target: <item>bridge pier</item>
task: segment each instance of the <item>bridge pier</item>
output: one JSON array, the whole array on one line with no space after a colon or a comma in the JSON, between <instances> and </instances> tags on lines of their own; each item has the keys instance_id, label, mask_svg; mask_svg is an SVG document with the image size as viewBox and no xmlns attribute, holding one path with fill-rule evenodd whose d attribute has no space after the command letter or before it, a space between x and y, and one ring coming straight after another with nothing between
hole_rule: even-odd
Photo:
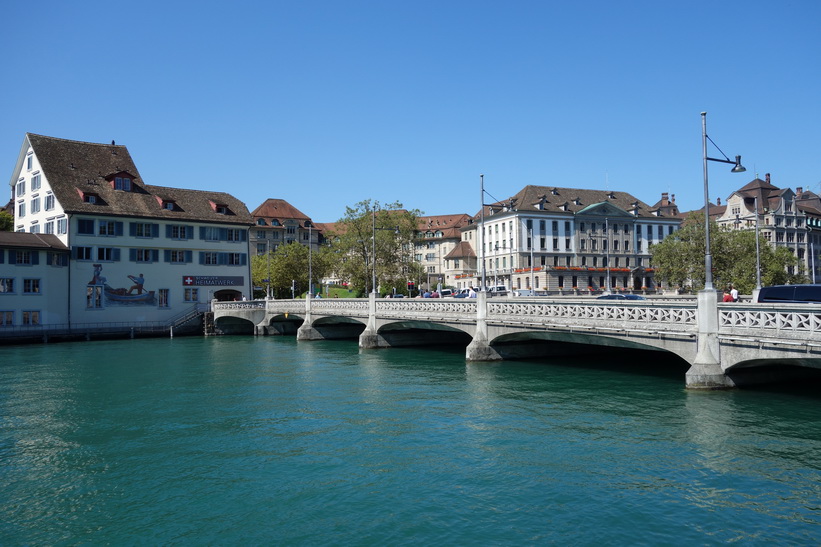
<instances>
[{"instance_id":1,"label":"bridge pier","mask_svg":"<svg viewBox=\"0 0 821 547\"><path fill-rule=\"evenodd\" d=\"M725 373L721 366L720 345L718 338L719 327L717 301L717 292L713 290L701 290L697 296L697 322L698 326L697 353L693 363L686 373L686 388L691 389L724 389L736 386Z\"/></svg>"},{"instance_id":2,"label":"bridge pier","mask_svg":"<svg viewBox=\"0 0 821 547\"><path fill-rule=\"evenodd\" d=\"M502 356L489 344L488 339L487 314L487 293L483 291L477 294L477 307L476 330L473 339L466 349L466 361L495 361L502 360Z\"/></svg>"},{"instance_id":3,"label":"bridge pier","mask_svg":"<svg viewBox=\"0 0 821 547\"><path fill-rule=\"evenodd\" d=\"M359 349L375 349L391 346L387 343L382 336L378 334L376 324L376 294L375 290L369 294L368 307L368 319L366 327L359 337Z\"/></svg>"}]
</instances>

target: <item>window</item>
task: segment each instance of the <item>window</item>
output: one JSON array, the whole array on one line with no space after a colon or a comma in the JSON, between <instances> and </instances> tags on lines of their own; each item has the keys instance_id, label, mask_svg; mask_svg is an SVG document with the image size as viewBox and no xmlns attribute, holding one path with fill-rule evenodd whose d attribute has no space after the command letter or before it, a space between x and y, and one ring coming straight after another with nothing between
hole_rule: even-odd
<instances>
[{"instance_id":1,"label":"window","mask_svg":"<svg viewBox=\"0 0 821 547\"><path fill-rule=\"evenodd\" d=\"M216 227L202 227L201 230L201 239L208 241L219 241L220 237L220 229Z\"/></svg>"},{"instance_id":2,"label":"window","mask_svg":"<svg viewBox=\"0 0 821 547\"><path fill-rule=\"evenodd\" d=\"M217 254L219 253L213 252L201 252L201 263L207 265L217 265Z\"/></svg>"},{"instance_id":3,"label":"window","mask_svg":"<svg viewBox=\"0 0 821 547\"><path fill-rule=\"evenodd\" d=\"M38 173L33 175L31 182L31 190L34 191L39 190L41 187L41 175Z\"/></svg>"},{"instance_id":4,"label":"window","mask_svg":"<svg viewBox=\"0 0 821 547\"><path fill-rule=\"evenodd\" d=\"M27 155L26 162L26 167L28 171L32 171L31 170L33 166L33 155L34 154L30 153Z\"/></svg>"},{"instance_id":5,"label":"window","mask_svg":"<svg viewBox=\"0 0 821 547\"><path fill-rule=\"evenodd\" d=\"M227 241L242 241L241 229L227 229Z\"/></svg>"},{"instance_id":6,"label":"window","mask_svg":"<svg viewBox=\"0 0 821 547\"><path fill-rule=\"evenodd\" d=\"M114 189L117 190L127 191L131 191L131 179L127 177L115 177L114 184Z\"/></svg>"},{"instance_id":7,"label":"window","mask_svg":"<svg viewBox=\"0 0 821 547\"><path fill-rule=\"evenodd\" d=\"M18 206L18 215L17 213L18 218L26 217L25 216L26 212L25 203L19 203Z\"/></svg>"},{"instance_id":8,"label":"window","mask_svg":"<svg viewBox=\"0 0 821 547\"><path fill-rule=\"evenodd\" d=\"M14 311L0 311L0 327L9 327L13 325L13 321Z\"/></svg>"},{"instance_id":9,"label":"window","mask_svg":"<svg viewBox=\"0 0 821 547\"><path fill-rule=\"evenodd\" d=\"M193 239L193 227L189 226L181 225L167 225L166 228L166 237L178 240ZM201 238L206 239L205 236Z\"/></svg>"},{"instance_id":10,"label":"window","mask_svg":"<svg viewBox=\"0 0 821 547\"><path fill-rule=\"evenodd\" d=\"M33 253L30 251L16 251L15 259L17 264L31 265L36 262L36 259L32 259Z\"/></svg>"},{"instance_id":11,"label":"window","mask_svg":"<svg viewBox=\"0 0 821 547\"><path fill-rule=\"evenodd\" d=\"M179 264L190 263L192 258L192 251L188 250L165 250L165 260L166 262Z\"/></svg>"},{"instance_id":12,"label":"window","mask_svg":"<svg viewBox=\"0 0 821 547\"><path fill-rule=\"evenodd\" d=\"M87 286L87 308L91 308L96 309L102 308L102 286L97 285L95 286Z\"/></svg>"},{"instance_id":13,"label":"window","mask_svg":"<svg viewBox=\"0 0 821 547\"><path fill-rule=\"evenodd\" d=\"M23 310L22 313L22 325L27 326L36 326L40 324L40 312L35 310Z\"/></svg>"},{"instance_id":14,"label":"window","mask_svg":"<svg viewBox=\"0 0 821 547\"><path fill-rule=\"evenodd\" d=\"M148 238L157 237L159 234L159 224L136 222L130 224L130 235L140 238Z\"/></svg>"},{"instance_id":15,"label":"window","mask_svg":"<svg viewBox=\"0 0 821 547\"><path fill-rule=\"evenodd\" d=\"M77 228L78 234L87 235L94 235L94 221L90 219L78 219Z\"/></svg>"},{"instance_id":16,"label":"window","mask_svg":"<svg viewBox=\"0 0 821 547\"><path fill-rule=\"evenodd\" d=\"M96 204L97 202L97 196L94 194L85 194L83 197L83 201L86 203L92 204Z\"/></svg>"},{"instance_id":17,"label":"window","mask_svg":"<svg viewBox=\"0 0 821 547\"><path fill-rule=\"evenodd\" d=\"M54 234L54 221L47 221L45 225L45 233L48 234Z\"/></svg>"},{"instance_id":18,"label":"window","mask_svg":"<svg viewBox=\"0 0 821 547\"><path fill-rule=\"evenodd\" d=\"M97 260L104 261L119 261L120 249L116 248L104 247L97 247Z\"/></svg>"},{"instance_id":19,"label":"window","mask_svg":"<svg viewBox=\"0 0 821 547\"><path fill-rule=\"evenodd\" d=\"M0 278L0 294L5 294L14 293L14 278Z\"/></svg>"},{"instance_id":20,"label":"window","mask_svg":"<svg viewBox=\"0 0 821 547\"><path fill-rule=\"evenodd\" d=\"M98 221L98 234L102 236L111 236L122 235L122 223L113 221L103 220Z\"/></svg>"},{"instance_id":21,"label":"window","mask_svg":"<svg viewBox=\"0 0 821 547\"><path fill-rule=\"evenodd\" d=\"M61 218L57 220L57 233L60 234L66 234L67 232L67 227L68 225L67 218Z\"/></svg>"},{"instance_id":22,"label":"window","mask_svg":"<svg viewBox=\"0 0 821 547\"><path fill-rule=\"evenodd\" d=\"M31 200L30 205L30 211L32 214L36 213L40 211L40 197L36 197Z\"/></svg>"},{"instance_id":23,"label":"window","mask_svg":"<svg viewBox=\"0 0 821 547\"><path fill-rule=\"evenodd\" d=\"M240 253L227 253L228 255L228 264L231 265L242 265L242 256L244 256Z\"/></svg>"},{"instance_id":24,"label":"window","mask_svg":"<svg viewBox=\"0 0 821 547\"><path fill-rule=\"evenodd\" d=\"M184 288L184 298L185 302L199 302L199 288Z\"/></svg>"},{"instance_id":25,"label":"window","mask_svg":"<svg viewBox=\"0 0 821 547\"><path fill-rule=\"evenodd\" d=\"M169 308L169 289L159 289L158 294L158 307L163 308Z\"/></svg>"},{"instance_id":26,"label":"window","mask_svg":"<svg viewBox=\"0 0 821 547\"><path fill-rule=\"evenodd\" d=\"M157 255L157 249L133 249L134 253L133 261L138 262L147 263L154 262Z\"/></svg>"},{"instance_id":27,"label":"window","mask_svg":"<svg viewBox=\"0 0 821 547\"><path fill-rule=\"evenodd\" d=\"M256 234L256 238L259 239L265 239L266 237L266 232L263 230L257 230Z\"/></svg>"},{"instance_id":28,"label":"window","mask_svg":"<svg viewBox=\"0 0 821 547\"><path fill-rule=\"evenodd\" d=\"M92 260L92 247L80 246L74 248L75 259L80 260Z\"/></svg>"},{"instance_id":29,"label":"window","mask_svg":"<svg viewBox=\"0 0 821 547\"><path fill-rule=\"evenodd\" d=\"M18 197L25 195L26 189L26 184L24 179L20 179L16 185L16 189L15 196Z\"/></svg>"},{"instance_id":30,"label":"window","mask_svg":"<svg viewBox=\"0 0 821 547\"><path fill-rule=\"evenodd\" d=\"M29 230L30 233L40 233L40 226L39 224L35 224L31 226Z\"/></svg>"},{"instance_id":31,"label":"window","mask_svg":"<svg viewBox=\"0 0 821 547\"><path fill-rule=\"evenodd\" d=\"M53 210L55 206L55 198L53 194L47 194L45 198L45 210L48 211Z\"/></svg>"},{"instance_id":32,"label":"window","mask_svg":"<svg viewBox=\"0 0 821 547\"><path fill-rule=\"evenodd\" d=\"M40 294L40 279L24 279L23 284L23 294Z\"/></svg>"}]
</instances>

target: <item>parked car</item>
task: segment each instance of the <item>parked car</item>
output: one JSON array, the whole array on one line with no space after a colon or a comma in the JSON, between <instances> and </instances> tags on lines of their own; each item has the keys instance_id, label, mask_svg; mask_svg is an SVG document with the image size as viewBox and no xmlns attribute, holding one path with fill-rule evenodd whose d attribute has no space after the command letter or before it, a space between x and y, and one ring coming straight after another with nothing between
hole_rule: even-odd
<instances>
[{"instance_id":1,"label":"parked car","mask_svg":"<svg viewBox=\"0 0 821 547\"><path fill-rule=\"evenodd\" d=\"M757 301L759 303L821 303L821 284L802 284L798 285L784 285L764 287L759 290Z\"/></svg>"},{"instance_id":2,"label":"parked car","mask_svg":"<svg viewBox=\"0 0 821 547\"><path fill-rule=\"evenodd\" d=\"M444 298L447 297L453 297L455 292L451 289L442 289L440 292L440 297Z\"/></svg>"},{"instance_id":3,"label":"parked car","mask_svg":"<svg viewBox=\"0 0 821 547\"><path fill-rule=\"evenodd\" d=\"M499 296L506 295L508 291L506 287L502 285L492 286L486 289L488 293L492 296Z\"/></svg>"},{"instance_id":4,"label":"parked car","mask_svg":"<svg viewBox=\"0 0 821 547\"><path fill-rule=\"evenodd\" d=\"M536 291L532 289L514 289L513 292L513 296L518 297L529 297L536 296Z\"/></svg>"},{"instance_id":5,"label":"parked car","mask_svg":"<svg viewBox=\"0 0 821 547\"><path fill-rule=\"evenodd\" d=\"M596 297L597 299L610 300L646 300L646 298L640 295L632 294L607 294Z\"/></svg>"}]
</instances>

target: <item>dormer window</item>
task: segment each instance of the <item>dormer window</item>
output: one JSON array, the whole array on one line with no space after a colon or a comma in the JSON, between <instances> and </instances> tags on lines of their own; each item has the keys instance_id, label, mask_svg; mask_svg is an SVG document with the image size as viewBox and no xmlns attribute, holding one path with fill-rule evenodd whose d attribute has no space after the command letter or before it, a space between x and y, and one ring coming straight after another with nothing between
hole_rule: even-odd
<instances>
[{"instance_id":1,"label":"dormer window","mask_svg":"<svg viewBox=\"0 0 821 547\"><path fill-rule=\"evenodd\" d=\"M131 191L131 186L132 180L130 177L126 177L116 176L114 179L114 189L129 192Z\"/></svg>"},{"instance_id":2,"label":"dormer window","mask_svg":"<svg viewBox=\"0 0 821 547\"><path fill-rule=\"evenodd\" d=\"M257 225L264 226L266 225L266 221L263 219L261 218L257 220Z\"/></svg>"},{"instance_id":3,"label":"dormer window","mask_svg":"<svg viewBox=\"0 0 821 547\"><path fill-rule=\"evenodd\" d=\"M559 195L557 188L552 188L551 190L551 194L554 195Z\"/></svg>"},{"instance_id":4,"label":"dormer window","mask_svg":"<svg viewBox=\"0 0 821 547\"><path fill-rule=\"evenodd\" d=\"M607 198L610 199L616 199L614 192L610 191L607 194Z\"/></svg>"},{"instance_id":5,"label":"dormer window","mask_svg":"<svg viewBox=\"0 0 821 547\"><path fill-rule=\"evenodd\" d=\"M272 227L273 226L281 226L281 223L276 219L272 219L270 223Z\"/></svg>"},{"instance_id":6,"label":"dormer window","mask_svg":"<svg viewBox=\"0 0 821 547\"><path fill-rule=\"evenodd\" d=\"M175 202L171 201L164 201L163 204L163 209L169 210L171 211L175 210Z\"/></svg>"},{"instance_id":7,"label":"dormer window","mask_svg":"<svg viewBox=\"0 0 821 547\"><path fill-rule=\"evenodd\" d=\"M98 201L98 197L96 194L90 193L85 193L83 196L83 201L86 203L92 204L96 204Z\"/></svg>"},{"instance_id":8,"label":"dormer window","mask_svg":"<svg viewBox=\"0 0 821 547\"><path fill-rule=\"evenodd\" d=\"M228 215L233 214L227 204L214 202L209 199L209 204L210 204L215 213L222 215Z\"/></svg>"}]
</instances>

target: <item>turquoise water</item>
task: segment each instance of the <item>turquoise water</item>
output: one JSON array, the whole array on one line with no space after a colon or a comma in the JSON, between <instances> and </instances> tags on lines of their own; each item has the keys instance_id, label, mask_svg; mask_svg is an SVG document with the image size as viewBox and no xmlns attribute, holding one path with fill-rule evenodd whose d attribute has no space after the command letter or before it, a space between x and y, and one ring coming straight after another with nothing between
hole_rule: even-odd
<instances>
[{"instance_id":1,"label":"turquoise water","mask_svg":"<svg viewBox=\"0 0 821 547\"><path fill-rule=\"evenodd\" d=\"M355 342L298 342L288 337L225 337L114 341L0 348L0 542L4 545L149 545L224 544L347 545L456 544L707 545L819 544L821 532L821 397L811 390L698 392L684 390L683 371L655 363L651 372L576 362L465 364L463 351L394 349L360 352Z\"/></svg>"}]
</instances>

